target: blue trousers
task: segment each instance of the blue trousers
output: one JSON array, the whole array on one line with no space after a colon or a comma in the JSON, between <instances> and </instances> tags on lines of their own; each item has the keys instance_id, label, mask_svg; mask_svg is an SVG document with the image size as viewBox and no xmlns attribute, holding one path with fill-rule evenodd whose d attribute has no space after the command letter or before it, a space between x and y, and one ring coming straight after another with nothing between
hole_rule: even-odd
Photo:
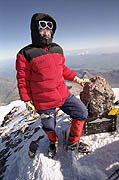
<instances>
[{"instance_id":1,"label":"blue trousers","mask_svg":"<svg viewBox=\"0 0 119 180\"><path fill-rule=\"evenodd\" d=\"M59 107L62 111L68 115L70 115L71 118L74 119L82 121L85 121L86 120L88 115L88 111L86 107L82 102L82 101L74 96L75 95L70 94L67 98L64 104L60 107ZM53 132L55 131L56 121L56 109L54 108L52 109L51 109L39 111L38 112L41 116L41 122L43 126L42 129L48 132ZM42 118L42 114L47 115L43 117Z\"/></svg>"}]
</instances>

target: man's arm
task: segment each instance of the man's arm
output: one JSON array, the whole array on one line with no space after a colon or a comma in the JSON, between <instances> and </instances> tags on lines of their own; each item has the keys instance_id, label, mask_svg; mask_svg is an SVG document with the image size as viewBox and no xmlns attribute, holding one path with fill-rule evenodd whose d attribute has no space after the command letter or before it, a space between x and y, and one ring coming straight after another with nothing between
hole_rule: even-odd
<instances>
[{"instance_id":1,"label":"man's arm","mask_svg":"<svg viewBox=\"0 0 119 180\"><path fill-rule=\"evenodd\" d=\"M63 54L63 75L64 79L69 81L73 81L76 75L77 75L76 72L74 72L71 70L65 65L64 66L65 62L65 58Z\"/></svg>"},{"instance_id":2,"label":"man's arm","mask_svg":"<svg viewBox=\"0 0 119 180\"><path fill-rule=\"evenodd\" d=\"M20 95L21 100L26 101L28 101L32 99L31 96L30 80L30 65L28 61L26 60L24 56L19 53L17 55L16 64L17 76L16 76L18 84L19 95Z\"/></svg>"},{"instance_id":3,"label":"man's arm","mask_svg":"<svg viewBox=\"0 0 119 180\"><path fill-rule=\"evenodd\" d=\"M77 75L76 72L74 72L68 68L68 67L64 65L63 70L63 76L65 80L73 81L76 75Z\"/></svg>"},{"instance_id":4,"label":"man's arm","mask_svg":"<svg viewBox=\"0 0 119 180\"><path fill-rule=\"evenodd\" d=\"M31 113L35 114L36 110L35 112L35 108L33 104L32 99L30 84L30 65L28 61L19 53L17 54L16 65L17 74L16 78L17 76L18 87L19 93L21 100L25 102L26 106L26 107L30 113Z\"/></svg>"},{"instance_id":5,"label":"man's arm","mask_svg":"<svg viewBox=\"0 0 119 180\"><path fill-rule=\"evenodd\" d=\"M81 85L82 86L87 82L89 82L89 79L82 79L78 77L76 72L74 72L68 68L68 67L63 64L63 75L65 80L73 81ZM65 63L65 59L64 57L64 61Z\"/></svg>"}]
</instances>

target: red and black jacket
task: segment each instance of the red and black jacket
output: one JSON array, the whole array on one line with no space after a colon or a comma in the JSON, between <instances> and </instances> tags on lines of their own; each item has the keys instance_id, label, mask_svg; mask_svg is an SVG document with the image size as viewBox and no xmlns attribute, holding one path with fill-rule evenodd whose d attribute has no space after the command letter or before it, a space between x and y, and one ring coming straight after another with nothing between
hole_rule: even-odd
<instances>
[{"instance_id":1,"label":"red and black jacket","mask_svg":"<svg viewBox=\"0 0 119 180\"><path fill-rule=\"evenodd\" d=\"M18 87L21 100L25 101L32 100L37 110L44 110L58 107L62 106L65 101L67 97L70 93L67 88L65 84L64 79L66 80L73 81L73 80L76 75L75 71L74 73L64 65L65 61L62 48L58 45L54 43L50 43L47 47L44 47L37 42L37 44L33 43L21 49L17 55L16 65L17 75ZM39 13L36 17L39 16L40 18L40 14ZM32 39L33 41L33 36Z\"/></svg>"}]
</instances>

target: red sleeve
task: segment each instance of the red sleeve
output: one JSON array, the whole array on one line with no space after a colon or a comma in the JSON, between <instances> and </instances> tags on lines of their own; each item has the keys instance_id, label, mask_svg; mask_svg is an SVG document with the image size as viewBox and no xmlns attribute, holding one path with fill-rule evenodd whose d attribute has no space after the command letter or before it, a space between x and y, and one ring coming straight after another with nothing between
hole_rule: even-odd
<instances>
[{"instance_id":1,"label":"red sleeve","mask_svg":"<svg viewBox=\"0 0 119 180\"><path fill-rule=\"evenodd\" d=\"M74 72L68 68L68 67L64 65L65 59L63 56L64 61L63 64L63 73L64 79L69 81L73 81L75 76L77 75L76 72Z\"/></svg>"},{"instance_id":2,"label":"red sleeve","mask_svg":"<svg viewBox=\"0 0 119 180\"><path fill-rule=\"evenodd\" d=\"M17 55L16 64L17 76L16 76L18 84L19 95L20 95L21 100L26 101L27 101L31 99L31 95L30 80L30 63L26 60L24 56L22 56L19 52Z\"/></svg>"}]
</instances>

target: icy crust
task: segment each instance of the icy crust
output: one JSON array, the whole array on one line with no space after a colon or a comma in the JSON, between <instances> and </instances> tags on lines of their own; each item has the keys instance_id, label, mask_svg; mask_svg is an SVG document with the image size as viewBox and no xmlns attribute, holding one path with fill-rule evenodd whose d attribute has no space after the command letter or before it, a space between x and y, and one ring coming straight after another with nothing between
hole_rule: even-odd
<instances>
[{"instance_id":1,"label":"icy crust","mask_svg":"<svg viewBox=\"0 0 119 180\"><path fill-rule=\"evenodd\" d=\"M110 176L119 166L119 132L117 131L110 133L103 133L87 136L82 136L80 140L90 145L93 151L90 155L82 155L76 152L65 152L63 149L63 141L62 130L66 128L70 124L69 117L61 111L57 116L57 124L56 129L59 139L59 149L56 155L55 159L49 159L47 155L48 145L48 139L41 128L41 124L40 120L38 116L30 119L28 111L27 111L23 102L20 104L14 104L13 111L9 118L12 118L5 124L6 128L0 137L0 161L2 165L0 168L0 178L4 180L73 180L96 180L104 180ZM31 141L37 140L40 135L41 139L39 141L39 146L36 155L34 159L30 159L28 155L28 151ZM6 106L3 112L7 112L9 106ZM2 124L3 119L1 118L1 124ZM3 116L1 113L2 118Z\"/></svg>"},{"instance_id":2,"label":"icy crust","mask_svg":"<svg viewBox=\"0 0 119 180\"><path fill-rule=\"evenodd\" d=\"M5 106L0 106L0 126L1 124L4 119L5 115L9 113L11 110L12 109L15 107L18 107L22 105L25 105L23 101L19 100L15 100L17 101L14 101L9 104Z\"/></svg>"}]
</instances>

